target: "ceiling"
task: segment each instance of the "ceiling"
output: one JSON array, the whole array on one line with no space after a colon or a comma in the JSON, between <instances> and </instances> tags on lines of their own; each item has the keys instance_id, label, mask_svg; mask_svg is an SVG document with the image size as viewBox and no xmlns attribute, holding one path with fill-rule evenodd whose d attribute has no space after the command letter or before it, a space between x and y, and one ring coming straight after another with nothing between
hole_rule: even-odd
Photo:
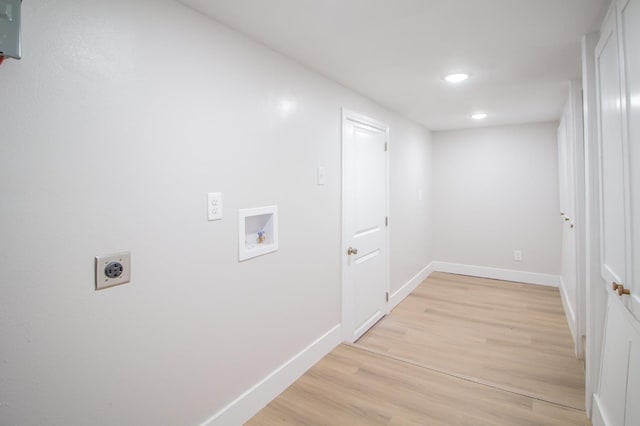
<instances>
[{"instance_id":1,"label":"ceiling","mask_svg":"<svg viewBox=\"0 0 640 426\"><path fill-rule=\"evenodd\" d=\"M558 120L568 93L568 80L581 77L580 43L582 35L597 30L611 0L178 0L183 3L344 85L434 130L440 130ZM444 81L443 75L458 71L471 72L472 78L455 86ZM484 121L473 121L469 115L481 111L489 114Z\"/></svg>"}]
</instances>

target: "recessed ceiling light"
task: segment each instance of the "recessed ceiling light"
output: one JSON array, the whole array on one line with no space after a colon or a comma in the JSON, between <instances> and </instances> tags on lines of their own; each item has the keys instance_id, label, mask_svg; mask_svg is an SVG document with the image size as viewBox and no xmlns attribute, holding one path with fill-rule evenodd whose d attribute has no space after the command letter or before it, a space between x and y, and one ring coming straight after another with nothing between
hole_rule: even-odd
<instances>
[{"instance_id":1,"label":"recessed ceiling light","mask_svg":"<svg viewBox=\"0 0 640 426\"><path fill-rule=\"evenodd\" d=\"M452 73L454 74L449 74L445 76L444 77L445 80L452 83L458 83L467 80L470 76L470 74L466 73Z\"/></svg>"},{"instance_id":2,"label":"recessed ceiling light","mask_svg":"<svg viewBox=\"0 0 640 426\"><path fill-rule=\"evenodd\" d=\"M486 118L487 117L487 113L474 113L476 114L471 115L471 119L472 118L476 120L482 120Z\"/></svg>"}]
</instances>

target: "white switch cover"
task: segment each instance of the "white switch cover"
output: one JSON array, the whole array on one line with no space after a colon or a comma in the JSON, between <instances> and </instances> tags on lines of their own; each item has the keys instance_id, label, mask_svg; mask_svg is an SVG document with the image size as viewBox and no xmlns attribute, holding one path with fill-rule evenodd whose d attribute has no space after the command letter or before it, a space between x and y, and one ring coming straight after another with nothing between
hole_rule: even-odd
<instances>
[{"instance_id":1,"label":"white switch cover","mask_svg":"<svg viewBox=\"0 0 640 426\"><path fill-rule=\"evenodd\" d=\"M222 219L223 215L222 214L222 193L218 192L208 193L208 199L207 203L208 209L208 221L218 220Z\"/></svg>"},{"instance_id":2,"label":"white switch cover","mask_svg":"<svg viewBox=\"0 0 640 426\"><path fill-rule=\"evenodd\" d=\"M423 199L423 192L421 188L418 192L418 201L422 201Z\"/></svg>"},{"instance_id":3,"label":"white switch cover","mask_svg":"<svg viewBox=\"0 0 640 426\"><path fill-rule=\"evenodd\" d=\"M318 167L317 172L317 184L320 185L324 185L325 183L325 167Z\"/></svg>"}]
</instances>

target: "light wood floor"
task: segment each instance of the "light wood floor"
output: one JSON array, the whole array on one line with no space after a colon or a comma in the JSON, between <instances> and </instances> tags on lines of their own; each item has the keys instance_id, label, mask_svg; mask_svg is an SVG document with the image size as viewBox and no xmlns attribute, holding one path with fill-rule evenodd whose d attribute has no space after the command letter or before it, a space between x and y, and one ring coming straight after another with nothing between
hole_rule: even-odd
<instances>
[{"instance_id":1,"label":"light wood floor","mask_svg":"<svg viewBox=\"0 0 640 426\"><path fill-rule=\"evenodd\" d=\"M384 319L358 341L361 346L405 359L423 366L474 378L506 389L562 405L584 410L584 370L582 362L575 358L573 344L564 313L558 289L546 287L441 273L434 273Z\"/></svg>"},{"instance_id":2,"label":"light wood floor","mask_svg":"<svg viewBox=\"0 0 640 426\"><path fill-rule=\"evenodd\" d=\"M340 345L252 419L248 425L589 425L583 410L584 376L581 364L573 355L572 345L557 289L439 273L434 273L388 316L375 326L354 345Z\"/></svg>"}]
</instances>

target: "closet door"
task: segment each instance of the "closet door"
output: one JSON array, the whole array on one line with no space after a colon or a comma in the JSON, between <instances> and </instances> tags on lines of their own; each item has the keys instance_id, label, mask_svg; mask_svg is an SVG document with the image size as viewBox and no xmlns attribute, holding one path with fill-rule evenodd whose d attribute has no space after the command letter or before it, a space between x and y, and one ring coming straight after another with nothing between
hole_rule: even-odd
<instances>
[{"instance_id":1,"label":"closet door","mask_svg":"<svg viewBox=\"0 0 640 426\"><path fill-rule=\"evenodd\" d=\"M582 338L583 332L580 328L580 315L582 311L579 305L578 272L577 266L578 258L577 236L575 224L576 220L576 147L577 139L575 134L576 113L574 105L576 94L576 87L572 82L569 99L565 107L558 129L557 143L558 147L559 171L560 203L560 215L559 219L562 224L561 277L560 290L567 308L567 319L574 341L575 352L578 357L583 357Z\"/></svg>"},{"instance_id":2,"label":"closet door","mask_svg":"<svg viewBox=\"0 0 640 426\"><path fill-rule=\"evenodd\" d=\"M640 425L640 320L639 298L640 284L640 173L637 166L640 160L640 0L617 0L612 7L601 30L601 38L596 49L596 65L598 92L598 118L601 165L600 169L601 189L602 274L609 286L609 297L603 342L603 353L598 393L594 399L594 425Z\"/></svg>"},{"instance_id":3,"label":"closet door","mask_svg":"<svg viewBox=\"0 0 640 426\"><path fill-rule=\"evenodd\" d=\"M607 15L601 29L601 36L595 52L598 111L598 131L600 151L601 225L601 273L608 286L618 285L626 281L625 165L623 144L621 88L616 9L614 4ZM625 309L610 286L603 340L603 352L598 390L594 400L594 425L624 425L626 405L626 383L629 370L629 345L630 327L625 324Z\"/></svg>"},{"instance_id":4,"label":"closet door","mask_svg":"<svg viewBox=\"0 0 640 426\"><path fill-rule=\"evenodd\" d=\"M629 213L630 261L628 262L627 281L625 287L630 290L630 295L622 300L638 320L640 320L640 0L627 0L619 2L619 19L621 52L623 68L622 78L623 104L623 123L625 144L628 152L628 189L627 193Z\"/></svg>"},{"instance_id":5,"label":"closet door","mask_svg":"<svg viewBox=\"0 0 640 426\"><path fill-rule=\"evenodd\" d=\"M640 425L640 275L640 0L622 0L618 2L618 20L622 71L623 131L624 144L627 150L628 164L627 189L626 194L629 213L628 235L630 240L628 245L629 257L626 288L630 294L621 296L621 300L631 313L628 320L634 332L629 343L629 368L627 376L627 385L625 415L625 425Z\"/></svg>"},{"instance_id":6,"label":"closet door","mask_svg":"<svg viewBox=\"0 0 640 426\"><path fill-rule=\"evenodd\" d=\"M615 9L609 14L601 32L601 38L596 48L596 63L598 106L598 116L600 147L601 216L601 230L602 276L609 285L615 283L622 284L626 283L625 187L625 165L622 132L622 118L620 90L621 86L618 49L618 40Z\"/></svg>"}]
</instances>

